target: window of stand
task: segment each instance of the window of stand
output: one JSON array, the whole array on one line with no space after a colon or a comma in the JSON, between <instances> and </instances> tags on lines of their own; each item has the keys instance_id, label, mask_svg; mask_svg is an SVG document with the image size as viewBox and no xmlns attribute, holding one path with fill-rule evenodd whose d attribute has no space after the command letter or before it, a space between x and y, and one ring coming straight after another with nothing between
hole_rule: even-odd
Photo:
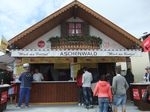
<instances>
[{"instance_id":1,"label":"window of stand","mask_svg":"<svg viewBox=\"0 0 150 112\"><path fill-rule=\"evenodd\" d=\"M71 36L82 36L82 26L81 22L69 22L68 25L68 35Z\"/></svg>"},{"instance_id":2,"label":"window of stand","mask_svg":"<svg viewBox=\"0 0 150 112\"><path fill-rule=\"evenodd\" d=\"M31 72L34 74L35 69L38 69L41 74L42 72L42 74L44 77L44 81L67 81L71 79L70 70L70 64L68 63L57 63L53 64L55 63L47 64L43 64L33 63L35 64L31 64Z\"/></svg>"}]
</instances>

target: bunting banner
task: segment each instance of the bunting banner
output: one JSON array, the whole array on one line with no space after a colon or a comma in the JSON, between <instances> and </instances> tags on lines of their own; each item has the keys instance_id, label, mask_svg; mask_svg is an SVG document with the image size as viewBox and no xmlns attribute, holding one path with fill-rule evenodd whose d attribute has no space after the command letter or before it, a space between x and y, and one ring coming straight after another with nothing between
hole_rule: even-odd
<instances>
[{"instance_id":1,"label":"bunting banner","mask_svg":"<svg viewBox=\"0 0 150 112\"><path fill-rule=\"evenodd\" d=\"M0 40L0 51L2 52L6 52L7 46L8 46L8 42L4 36L2 36Z\"/></svg>"},{"instance_id":2,"label":"bunting banner","mask_svg":"<svg viewBox=\"0 0 150 112\"><path fill-rule=\"evenodd\" d=\"M149 52L150 50L150 34L142 43L142 45L144 52Z\"/></svg>"}]
</instances>

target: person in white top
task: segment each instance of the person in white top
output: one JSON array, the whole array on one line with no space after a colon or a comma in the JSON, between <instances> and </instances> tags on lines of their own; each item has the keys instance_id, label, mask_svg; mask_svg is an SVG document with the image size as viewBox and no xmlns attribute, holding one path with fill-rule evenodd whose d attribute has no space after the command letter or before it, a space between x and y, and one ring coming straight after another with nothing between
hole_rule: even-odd
<instances>
[{"instance_id":1,"label":"person in white top","mask_svg":"<svg viewBox=\"0 0 150 112\"><path fill-rule=\"evenodd\" d=\"M150 82L150 67L149 66L145 68L146 72L144 75L144 78L145 82Z\"/></svg>"},{"instance_id":2,"label":"person in white top","mask_svg":"<svg viewBox=\"0 0 150 112\"><path fill-rule=\"evenodd\" d=\"M42 74L43 73L40 73L38 69L35 69L35 73L33 75L33 80L36 81L40 81L44 80L44 78Z\"/></svg>"},{"instance_id":3,"label":"person in white top","mask_svg":"<svg viewBox=\"0 0 150 112\"><path fill-rule=\"evenodd\" d=\"M91 87L91 83L93 79L92 74L93 73L90 73L86 67L82 69L84 70L84 72L82 78L82 82L83 92L85 103L86 108L90 108L93 107L93 100Z\"/></svg>"}]
</instances>

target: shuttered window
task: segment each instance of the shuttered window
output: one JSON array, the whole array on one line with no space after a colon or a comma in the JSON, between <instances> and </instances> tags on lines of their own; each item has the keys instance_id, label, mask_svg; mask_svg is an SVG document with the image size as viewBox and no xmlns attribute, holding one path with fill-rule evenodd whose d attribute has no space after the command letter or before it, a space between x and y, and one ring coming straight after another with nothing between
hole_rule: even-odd
<instances>
[{"instance_id":1,"label":"shuttered window","mask_svg":"<svg viewBox=\"0 0 150 112\"><path fill-rule=\"evenodd\" d=\"M68 24L68 35L71 36L82 36L83 35L82 30L82 24L80 23L74 22L76 23L70 22Z\"/></svg>"},{"instance_id":2,"label":"shuttered window","mask_svg":"<svg viewBox=\"0 0 150 112\"><path fill-rule=\"evenodd\" d=\"M61 25L61 35L62 37L69 36L89 36L89 27L88 23L84 22L63 22Z\"/></svg>"}]
</instances>

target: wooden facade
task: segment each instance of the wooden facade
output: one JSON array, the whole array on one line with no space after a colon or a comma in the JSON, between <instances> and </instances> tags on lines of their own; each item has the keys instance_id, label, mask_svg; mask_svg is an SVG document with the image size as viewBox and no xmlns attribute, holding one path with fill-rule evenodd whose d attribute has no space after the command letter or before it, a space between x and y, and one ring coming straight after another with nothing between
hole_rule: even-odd
<instances>
[{"instance_id":1,"label":"wooden facade","mask_svg":"<svg viewBox=\"0 0 150 112\"><path fill-rule=\"evenodd\" d=\"M56 82L45 81L41 81L43 82L34 82L33 81L31 90L31 94L30 98L31 96L30 102L33 103L40 103L47 104L54 103L52 104L59 103L64 103L62 104L67 103L65 104L73 103L77 102L78 98L78 95L76 82L72 81L68 82L63 81L61 82L54 81ZM19 90L20 83L17 83L17 88L19 94ZM18 94L17 94L18 97L20 95ZM18 99L17 100L18 102Z\"/></svg>"},{"instance_id":2,"label":"wooden facade","mask_svg":"<svg viewBox=\"0 0 150 112\"><path fill-rule=\"evenodd\" d=\"M31 93L31 103L46 103L67 102L65 103L73 102L77 102L78 97L77 94L77 89L76 82L74 81L77 71L78 70L83 67L86 66L90 68L92 73L93 73L94 81L97 81L100 75L108 73L114 75L115 66L117 62L125 61L129 66L130 64L129 57L138 54L137 49L139 50L141 46L141 41L111 22L99 14L83 4L76 0L69 4L37 23L21 33L17 35L9 41L9 48L12 50L11 55L17 59L14 64L16 75L19 75L22 71L22 63L30 63L32 68L39 67L43 73L48 75L55 76L58 74L56 72L52 73L53 69L54 70L61 72L71 75L74 79L70 83L69 79L61 81L55 77L55 80L51 80L37 83L33 83ZM77 27L79 32L70 36L69 28L68 23L81 23L82 29L80 29L80 25ZM52 41L52 37L60 37L53 40ZM71 27L73 32L75 31L74 28L76 27ZM45 72L48 67L47 73Z\"/></svg>"}]
</instances>

